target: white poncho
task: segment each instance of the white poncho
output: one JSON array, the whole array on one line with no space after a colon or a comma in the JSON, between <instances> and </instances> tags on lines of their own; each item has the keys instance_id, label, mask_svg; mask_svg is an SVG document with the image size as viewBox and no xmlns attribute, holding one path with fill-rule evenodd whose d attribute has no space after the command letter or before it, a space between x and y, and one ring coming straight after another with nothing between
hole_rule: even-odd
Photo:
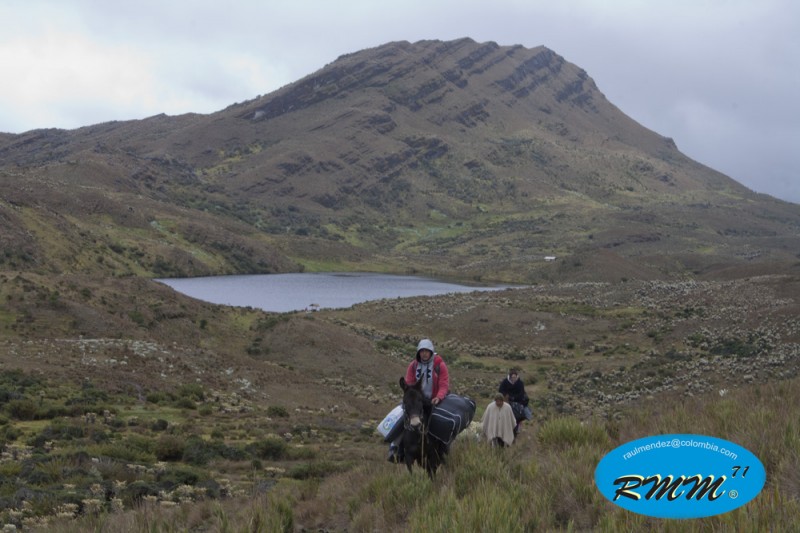
<instances>
[{"instance_id":1,"label":"white poncho","mask_svg":"<svg viewBox=\"0 0 800 533\"><path fill-rule=\"evenodd\" d=\"M510 404L504 403L500 409L493 400L487 407L483 415L482 422L482 436L491 443L494 438L499 438L507 445L511 445L514 440L514 429L516 425L516 421Z\"/></svg>"}]
</instances>

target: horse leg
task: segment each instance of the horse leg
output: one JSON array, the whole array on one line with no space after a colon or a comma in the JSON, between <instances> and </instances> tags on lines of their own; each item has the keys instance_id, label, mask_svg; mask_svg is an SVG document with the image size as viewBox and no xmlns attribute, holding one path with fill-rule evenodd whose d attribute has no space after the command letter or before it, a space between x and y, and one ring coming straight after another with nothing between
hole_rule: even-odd
<instances>
[{"instance_id":1,"label":"horse leg","mask_svg":"<svg viewBox=\"0 0 800 533\"><path fill-rule=\"evenodd\" d=\"M433 480L435 476L438 465L435 460L434 461L432 457L428 459L426 466L426 470L430 479Z\"/></svg>"},{"instance_id":2,"label":"horse leg","mask_svg":"<svg viewBox=\"0 0 800 533\"><path fill-rule=\"evenodd\" d=\"M426 471L431 479L433 479L440 462L437 449L438 447L431 442L426 442L425 465Z\"/></svg>"},{"instance_id":3,"label":"horse leg","mask_svg":"<svg viewBox=\"0 0 800 533\"><path fill-rule=\"evenodd\" d=\"M417 449L412 450L407 447L405 452L404 461L410 474L412 472L412 468L415 461L418 462L420 461Z\"/></svg>"},{"instance_id":4,"label":"horse leg","mask_svg":"<svg viewBox=\"0 0 800 533\"><path fill-rule=\"evenodd\" d=\"M412 470L412 466L415 461L419 461L419 457L420 451L418 443L415 440L413 435L406 433L402 442L404 458L403 459L410 473Z\"/></svg>"}]
</instances>

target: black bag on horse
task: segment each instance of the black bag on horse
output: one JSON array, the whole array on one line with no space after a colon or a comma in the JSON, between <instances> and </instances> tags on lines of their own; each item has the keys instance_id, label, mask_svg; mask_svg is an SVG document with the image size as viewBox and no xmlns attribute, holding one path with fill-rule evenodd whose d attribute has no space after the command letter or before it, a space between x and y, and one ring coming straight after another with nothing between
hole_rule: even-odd
<instances>
[{"instance_id":1,"label":"black bag on horse","mask_svg":"<svg viewBox=\"0 0 800 533\"><path fill-rule=\"evenodd\" d=\"M449 393L438 405L432 408L428 428L428 435L446 444L450 445L457 435L471 424L476 410L476 404L470 398ZM403 431L403 422L401 417L383 439L385 443L393 442Z\"/></svg>"},{"instance_id":2,"label":"black bag on horse","mask_svg":"<svg viewBox=\"0 0 800 533\"><path fill-rule=\"evenodd\" d=\"M460 432L467 428L472 421L476 410L476 405L474 401L467 397L452 394L448 394L437 406L433 407L429 423L428 431L428 435L440 441L449 446Z\"/></svg>"},{"instance_id":3,"label":"black bag on horse","mask_svg":"<svg viewBox=\"0 0 800 533\"><path fill-rule=\"evenodd\" d=\"M521 403L515 402L511 402L510 404L515 418L517 422L522 421L526 419L524 408L525 406Z\"/></svg>"}]
</instances>

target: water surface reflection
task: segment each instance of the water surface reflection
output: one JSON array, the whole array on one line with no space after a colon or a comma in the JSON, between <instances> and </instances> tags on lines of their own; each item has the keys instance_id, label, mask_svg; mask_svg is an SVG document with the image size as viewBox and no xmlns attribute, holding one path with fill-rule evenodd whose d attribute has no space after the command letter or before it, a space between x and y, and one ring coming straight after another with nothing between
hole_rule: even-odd
<instances>
[{"instance_id":1,"label":"water surface reflection","mask_svg":"<svg viewBox=\"0 0 800 533\"><path fill-rule=\"evenodd\" d=\"M472 286L416 276L407 276L370 273L293 273L287 274L213 276L211 277L160 279L156 280L186 295L215 304L259 308L267 311L282 312L324 308L346 308L358 303L380 299L419 296L431 296L452 293L507 289L509 285L487 286Z\"/></svg>"}]
</instances>

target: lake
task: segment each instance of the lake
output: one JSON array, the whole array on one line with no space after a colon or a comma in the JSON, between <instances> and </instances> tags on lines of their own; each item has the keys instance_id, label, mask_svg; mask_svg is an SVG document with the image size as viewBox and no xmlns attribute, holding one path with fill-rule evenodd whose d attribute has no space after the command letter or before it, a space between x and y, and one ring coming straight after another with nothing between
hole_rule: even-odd
<instances>
[{"instance_id":1,"label":"lake","mask_svg":"<svg viewBox=\"0 0 800 533\"><path fill-rule=\"evenodd\" d=\"M332 308L346 308L358 303L383 299L505 289L512 286L472 286L447 282L431 278L371 273L293 273L287 274L213 276L209 277L161 279L154 280L171 287L182 294L211 303L244 307L248 306L274 312L283 312Z\"/></svg>"}]
</instances>

